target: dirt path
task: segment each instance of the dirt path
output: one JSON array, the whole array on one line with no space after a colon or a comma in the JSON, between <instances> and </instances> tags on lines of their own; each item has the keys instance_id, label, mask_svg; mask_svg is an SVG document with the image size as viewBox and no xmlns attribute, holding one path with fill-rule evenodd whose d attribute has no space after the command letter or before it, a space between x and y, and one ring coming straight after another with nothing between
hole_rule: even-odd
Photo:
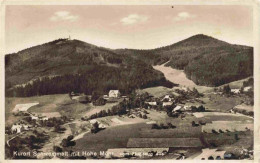
<instances>
[{"instance_id":1,"label":"dirt path","mask_svg":"<svg viewBox=\"0 0 260 163\"><path fill-rule=\"evenodd\" d=\"M9 142L18 136L26 132L22 132L20 133L6 141L8 146L10 147L10 146Z\"/></svg>"},{"instance_id":2,"label":"dirt path","mask_svg":"<svg viewBox=\"0 0 260 163\"><path fill-rule=\"evenodd\" d=\"M57 135L49 140L49 142L45 144L41 150L42 154L43 153L53 152L53 146L56 145L56 146L60 145L61 141L65 138L67 138L70 134L71 136L72 132L68 124L66 124L62 125L66 128L65 132L60 134L57 133ZM38 160L39 159L43 159L43 156L41 155L37 155Z\"/></svg>"}]
</instances>

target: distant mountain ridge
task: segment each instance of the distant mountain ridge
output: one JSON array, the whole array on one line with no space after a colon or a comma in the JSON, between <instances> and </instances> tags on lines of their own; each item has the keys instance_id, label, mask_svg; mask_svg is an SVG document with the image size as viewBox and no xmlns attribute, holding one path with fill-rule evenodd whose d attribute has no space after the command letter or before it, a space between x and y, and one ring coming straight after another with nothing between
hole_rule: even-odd
<instances>
[{"instance_id":1,"label":"distant mountain ridge","mask_svg":"<svg viewBox=\"0 0 260 163\"><path fill-rule=\"evenodd\" d=\"M253 48L248 46L234 45L202 34L198 34L168 46L163 47L149 50L121 49L115 50L116 53L131 55L135 58L142 60L151 65L156 65L164 63L170 61L165 65L174 68L184 70L188 78L192 80L199 85L214 86L218 86L226 83L245 78L253 75Z\"/></svg>"},{"instance_id":2,"label":"distant mountain ridge","mask_svg":"<svg viewBox=\"0 0 260 163\"><path fill-rule=\"evenodd\" d=\"M234 45L228 43L205 35L199 34L165 47L147 50L125 49L119 49L113 50L93 45L79 40L61 39L56 40L20 51L16 53L5 55L5 68L6 88L8 96L27 96L48 94L61 93L66 93L74 90L80 92L90 93L96 90L102 93L106 92L110 89L120 89L125 93L137 88L142 88L161 85L170 86L174 84L167 81L161 72L154 70L152 66L167 62L166 66L170 66L173 68L184 70L187 77L199 85L212 86L217 86L248 77L253 75L253 48L248 46ZM15 85L19 85L27 83L26 88L14 88ZM27 84L33 80L35 84Z\"/></svg>"}]
</instances>

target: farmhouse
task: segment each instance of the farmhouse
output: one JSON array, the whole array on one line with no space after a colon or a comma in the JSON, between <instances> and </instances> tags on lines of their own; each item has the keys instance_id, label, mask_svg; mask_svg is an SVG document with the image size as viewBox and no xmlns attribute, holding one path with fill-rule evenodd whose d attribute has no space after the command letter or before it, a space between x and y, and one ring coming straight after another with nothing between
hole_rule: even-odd
<instances>
[{"instance_id":1,"label":"farmhouse","mask_svg":"<svg viewBox=\"0 0 260 163\"><path fill-rule=\"evenodd\" d=\"M128 140L127 147L130 148L170 148L168 147L175 148L201 148L202 146L201 141L197 138L131 138Z\"/></svg>"},{"instance_id":2,"label":"farmhouse","mask_svg":"<svg viewBox=\"0 0 260 163\"><path fill-rule=\"evenodd\" d=\"M120 97L120 93L119 90L111 90L110 89L109 94L108 96L111 98L116 98Z\"/></svg>"}]
</instances>

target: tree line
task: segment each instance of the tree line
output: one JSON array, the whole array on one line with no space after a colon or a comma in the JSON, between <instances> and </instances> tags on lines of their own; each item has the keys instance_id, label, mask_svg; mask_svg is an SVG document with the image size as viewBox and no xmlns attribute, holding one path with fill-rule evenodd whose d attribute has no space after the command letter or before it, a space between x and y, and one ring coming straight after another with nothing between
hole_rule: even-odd
<instances>
[{"instance_id":1,"label":"tree line","mask_svg":"<svg viewBox=\"0 0 260 163\"><path fill-rule=\"evenodd\" d=\"M95 65L97 66L89 66L83 71L78 74L70 74L59 76L51 77L43 77L32 82L33 83L28 83L24 86L19 86L11 88L6 90L6 96L11 97L27 97L39 95L58 94L62 94L70 92L76 92L80 93L91 94L94 90L100 94L107 94L110 90L114 89L118 89L123 94L127 94L131 92L136 89L144 88L162 85L168 87L172 87L174 84L166 80L164 76L160 73L153 70L149 68L141 68L135 67L119 68L113 67L101 66Z\"/></svg>"}]
</instances>

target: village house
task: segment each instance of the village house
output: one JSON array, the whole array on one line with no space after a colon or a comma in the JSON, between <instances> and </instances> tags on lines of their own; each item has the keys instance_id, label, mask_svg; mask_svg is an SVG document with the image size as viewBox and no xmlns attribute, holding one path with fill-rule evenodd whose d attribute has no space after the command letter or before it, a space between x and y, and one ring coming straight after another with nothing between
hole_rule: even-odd
<instances>
[{"instance_id":1,"label":"village house","mask_svg":"<svg viewBox=\"0 0 260 163\"><path fill-rule=\"evenodd\" d=\"M253 88L250 86L246 86L248 87L244 87L243 90L245 92L247 92L251 89Z\"/></svg>"},{"instance_id":2,"label":"village house","mask_svg":"<svg viewBox=\"0 0 260 163\"><path fill-rule=\"evenodd\" d=\"M179 105L175 107L172 111L173 112L182 111L183 107L184 106Z\"/></svg>"},{"instance_id":3,"label":"village house","mask_svg":"<svg viewBox=\"0 0 260 163\"><path fill-rule=\"evenodd\" d=\"M237 94L241 93L240 89L231 89L231 92L235 94Z\"/></svg>"},{"instance_id":4,"label":"village house","mask_svg":"<svg viewBox=\"0 0 260 163\"><path fill-rule=\"evenodd\" d=\"M17 123L19 124L13 124L11 128L11 131L14 135L14 133L21 133L23 131L28 130L29 126L28 125Z\"/></svg>"},{"instance_id":5,"label":"village house","mask_svg":"<svg viewBox=\"0 0 260 163\"><path fill-rule=\"evenodd\" d=\"M108 96L111 98L119 98L121 94L120 94L119 90L110 90Z\"/></svg>"},{"instance_id":6,"label":"village house","mask_svg":"<svg viewBox=\"0 0 260 163\"><path fill-rule=\"evenodd\" d=\"M170 95L165 95L162 99L161 101L165 101L166 100L170 102L171 100L172 102L172 99Z\"/></svg>"},{"instance_id":7,"label":"village house","mask_svg":"<svg viewBox=\"0 0 260 163\"><path fill-rule=\"evenodd\" d=\"M20 133L22 129L22 125L17 124L13 124L12 128L11 126L11 131L13 134L16 133Z\"/></svg>"},{"instance_id":8,"label":"village house","mask_svg":"<svg viewBox=\"0 0 260 163\"><path fill-rule=\"evenodd\" d=\"M171 106L173 103L174 102L163 102L162 106Z\"/></svg>"},{"instance_id":9,"label":"village house","mask_svg":"<svg viewBox=\"0 0 260 163\"><path fill-rule=\"evenodd\" d=\"M192 109L193 108L189 105L186 105L183 107L185 111L191 111Z\"/></svg>"},{"instance_id":10,"label":"village house","mask_svg":"<svg viewBox=\"0 0 260 163\"><path fill-rule=\"evenodd\" d=\"M46 121L50 118L47 117L41 117L41 120Z\"/></svg>"},{"instance_id":11,"label":"village house","mask_svg":"<svg viewBox=\"0 0 260 163\"><path fill-rule=\"evenodd\" d=\"M36 116L31 114L30 116L32 120L38 120L40 118Z\"/></svg>"},{"instance_id":12,"label":"village house","mask_svg":"<svg viewBox=\"0 0 260 163\"><path fill-rule=\"evenodd\" d=\"M109 98L109 96L107 95L103 95L103 98L106 100L110 99Z\"/></svg>"},{"instance_id":13,"label":"village house","mask_svg":"<svg viewBox=\"0 0 260 163\"><path fill-rule=\"evenodd\" d=\"M108 126L95 119L93 119L89 121L91 125L92 124L93 126L94 123L98 123L100 129L101 128L106 128Z\"/></svg>"},{"instance_id":14,"label":"village house","mask_svg":"<svg viewBox=\"0 0 260 163\"><path fill-rule=\"evenodd\" d=\"M157 102L144 102L152 106L156 106L157 104Z\"/></svg>"}]
</instances>

